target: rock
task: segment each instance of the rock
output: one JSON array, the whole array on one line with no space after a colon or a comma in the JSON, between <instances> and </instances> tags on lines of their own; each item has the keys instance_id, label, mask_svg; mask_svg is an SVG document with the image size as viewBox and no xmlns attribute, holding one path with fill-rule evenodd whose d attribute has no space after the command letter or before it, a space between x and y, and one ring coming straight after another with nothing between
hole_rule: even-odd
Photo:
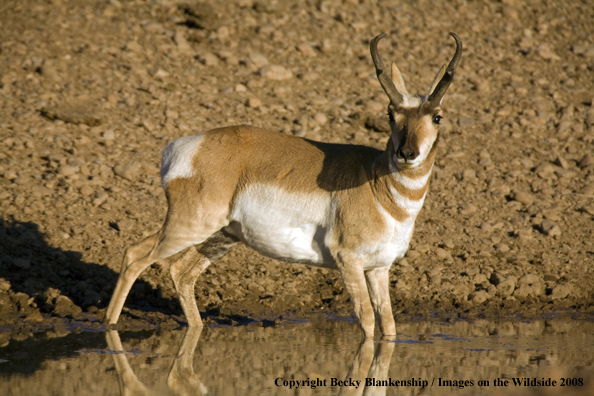
<instances>
[{"instance_id":1,"label":"rock","mask_svg":"<svg viewBox=\"0 0 594 396\"><path fill-rule=\"evenodd\" d=\"M118 230L125 233L129 232L135 228L136 224L136 220L132 219L125 219L117 222L116 225Z\"/></svg>"},{"instance_id":2,"label":"rock","mask_svg":"<svg viewBox=\"0 0 594 396\"><path fill-rule=\"evenodd\" d=\"M476 284L481 284L489 282L488 281L487 277L485 274L481 273L477 273L474 277L473 280L473 284L478 285Z\"/></svg>"},{"instance_id":3,"label":"rock","mask_svg":"<svg viewBox=\"0 0 594 396\"><path fill-rule=\"evenodd\" d=\"M306 56L312 57L316 56L316 53L314 47L309 44L305 43L303 43L296 46L297 50L304 54Z\"/></svg>"},{"instance_id":4,"label":"rock","mask_svg":"<svg viewBox=\"0 0 594 396\"><path fill-rule=\"evenodd\" d=\"M177 6L183 13L186 19L183 23L189 26L210 31L214 31L223 25L224 20L215 11L215 10L211 4L207 2L186 2Z\"/></svg>"},{"instance_id":5,"label":"rock","mask_svg":"<svg viewBox=\"0 0 594 396\"><path fill-rule=\"evenodd\" d=\"M594 195L594 184L593 184L586 186L580 190L580 194L589 195Z\"/></svg>"},{"instance_id":6,"label":"rock","mask_svg":"<svg viewBox=\"0 0 594 396\"><path fill-rule=\"evenodd\" d=\"M281 66L277 65L267 65L262 67L258 70L258 74L268 79L275 81L280 81L289 79L293 77L292 72Z\"/></svg>"},{"instance_id":7,"label":"rock","mask_svg":"<svg viewBox=\"0 0 594 396\"><path fill-rule=\"evenodd\" d=\"M164 80L168 78L170 74L168 72L164 70L159 68L153 75L156 78L160 80Z\"/></svg>"},{"instance_id":8,"label":"rock","mask_svg":"<svg viewBox=\"0 0 594 396\"><path fill-rule=\"evenodd\" d=\"M446 239L442 242L442 245L446 248L450 249L454 249L456 245L455 244L452 239L448 239L450 238Z\"/></svg>"},{"instance_id":9,"label":"rock","mask_svg":"<svg viewBox=\"0 0 594 396\"><path fill-rule=\"evenodd\" d=\"M508 276L505 280L497 284L497 295L503 298L510 296L514 293L515 288L517 280L515 276Z\"/></svg>"},{"instance_id":10,"label":"rock","mask_svg":"<svg viewBox=\"0 0 594 396\"><path fill-rule=\"evenodd\" d=\"M526 274L519 279L518 283L519 285L523 285L527 284L530 285L538 283L541 283L541 280L539 276L534 274Z\"/></svg>"},{"instance_id":11,"label":"rock","mask_svg":"<svg viewBox=\"0 0 594 396\"><path fill-rule=\"evenodd\" d=\"M493 230L493 226L487 222L482 222L480 226L481 231L488 233L491 233Z\"/></svg>"},{"instance_id":12,"label":"rock","mask_svg":"<svg viewBox=\"0 0 594 396\"><path fill-rule=\"evenodd\" d=\"M84 301L82 305L85 307L87 307L98 304L99 303L101 299L101 295L95 291L93 290L87 290L85 293L85 297Z\"/></svg>"},{"instance_id":13,"label":"rock","mask_svg":"<svg viewBox=\"0 0 594 396\"><path fill-rule=\"evenodd\" d=\"M535 168L535 173L540 177L545 179L547 178L551 178L554 174L556 169L554 165L548 162L543 162Z\"/></svg>"},{"instance_id":14,"label":"rock","mask_svg":"<svg viewBox=\"0 0 594 396\"><path fill-rule=\"evenodd\" d=\"M533 229L528 227L526 228L518 229L514 231L514 235L518 238L522 240L531 240L533 237Z\"/></svg>"},{"instance_id":15,"label":"rock","mask_svg":"<svg viewBox=\"0 0 594 396\"><path fill-rule=\"evenodd\" d=\"M483 159L484 158L489 158L490 160L490 154L486 149L482 149L479 153L479 158Z\"/></svg>"},{"instance_id":16,"label":"rock","mask_svg":"<svg viewBox=\"0 0 594 396\"><path fill-rule=\"evenodd\" d=\"M552 274L545 274L544 277L544 281L547 282L556 282L558 279L556 275Z\"/></svg>"},{"instance_id":17,"label":"rock","mask_svg":"<svg viewBox=\"0 0 594 396\"><path fill-rule=\"evenodd\" d=\"M181 53L187 54L191 53L191 47L186 38L183 31L180 30L175 32L174 40L177 45L178 49Z\"/></svg>"},{"instance_id":18,"label":"rock","mask_svg":"<svg viewBox=\"0 0 594 396\"><path fill-rule=\"evenodd\" d=\"M514 291L513 296L519 300L522 301L532 297L533 298L537 298L544 294L544 284L535 284L531 285L525 284L520 286Z\"/></svg>"},{"instance_id":19,"label":"rock","mask_svg":"<svg viewBox=\"0 0 594 396\"><path fill-rule=\"evenodd\" d=\"M484 290L480 290L474 292L469 295L468 299L476 304L481 304L488 300L489 296L489 294Z\"/></svg>"},{"instance_id":20,"label":"rock","mask_svg":"<svg viewBox=\"0 0 594 396\"><path fill-rule=\"evenodd\" d=\"M109 195L104 191L99 191L93 195L93 200L92 198L93 205L98 206L104 203L109 197Z\"/></svg>"},{"instance_id":21,"label":"rock","mask_svg":"<svg viewBox=\"0 0 594 396\"><path fill-rule=\"evenodd\" d=\"M500 284L504 279L501 274L497 272L493 272L491 275L489 280L491 284L495 285L496 286Z\"/></svg>"},{"instance_id":22,"label":"rock","mask_svg":"<svg viewBox=\"0 0 594 396\"><path fill-rule=\"evenodd\" d=\"M494 248L498 251L502 253L505 253L510 251L510 246L505 243L498 243L494 245Z\"/></svg>"},{"instance_id":23,"label":"rock","mask_svg":"<svg viewBox=\"0 0 594 396\"><path fill-rule=\"evenodd\" d=\"M58 174L59 174L66 177L66 176L70 176L76 174L76 169L73 167L67 164L63 164L65 165L61 165L58 169Z\"/></svg>"},{"instance_id":24,"label":"rock","mask_svg":"<svg viewBox=\"0 0 594 396\"><path fill-rule=\"evenodd\" d=\"M254 52L250 52L248 55L249 60L250 60L256 69L260 69L261 68L269 63L268 59L263 55L259 53Z\"/></svg>"},{"instance_id":25,"label":"rock","mask_svg":"<svg viewBox=\"0 0 594 396\"><path fill-rule=\"evenodd\" d=\"M18 173L13 169L9 169L3 173L3 177L8 180L11 181L12 181L18 178Z\"/></svg>"},{"instance_id":26,"label":"rock","mask_svg":"<svg viewBox=\"0 0 594 396\"><path fill-rule=\"evenodd\" d=\"M377 132L390 132L391 130L388 119L384 115L380 116L369 116L365 122L365 127L368 129L373 130Z\"/></svg>"},{"instance_id":27,"label":"rock","mask_svg":"<svg viewBox=\"0 0 594 396\"><path fill-rule=\"evenodd\" d=\"M53 314L62 317L79 315L82 311L82 309L74 304L69 298L63 295L61 295L56 298L55 305L53 312Z\"/></svg>"},{"instance_id":28,"label":"rock","mask_svg":"<svg viewBox=\"0 0 594 396\"><path fill-rule=\"evenodd\" d=\"M301 74L298 75L298 78L302 79L304 81L314 81L320 78L320 76L317 72L311 71Z\"/></svg>"},{"instance_id":29,"label":"rock","mask_svg":"<svg viewBox=\"0 0 594 396\"><path fill-rule=\"evenodd\" d=\"M114 166L113 170L115 174L127 180L131 181L136 180L139 175L142 168L141 164L137 162L133 162L125 164L118 164Z\"/></svg>"},{"instance_id":30,"label":"rock","mask_svg":"<svg viewBox=\"0 0 594 396\"><path fill-rule=\"evenodd\" d=\"M474 205L466 202L462 204L461 203L460 209L461 207L460 214L470 214L474 213L479 209Z\"/></svg>"},{"instance_id":31,"label":"rock","mask_svg":"<svg viewBox=\"0 0 594 396\"><path fill-rule=\"evenodd\" d=\"M109 129L105 131L103 131L103 133L101 135L102 138L106 140L115 140L115 133L113 129Z\"/></svg>"},{"instance_id":32,"label":"rock","mask_svg":"<svg viewBox=\"0 0 594 396\"><path fill-rule=\"evenodd\" d=\"M537 52L540 57L546 60L557 61L561 60L562 59L547 46L546 45L542 45L537 48Z\"/></svg>"},{"instance_id":33,"label":"rock","mask_svg":"<svg viewBox=\"0 0 594 396\"><path fill-rule=\"evenodd\" d=\"M415 250L411 249L406 252L406 257L414 260L421 257L421 253Z\"/></svg>"},{"instance_id":34,"label":"rock","mask_svg":"<svg viewBox=\"0 0 594 396\"><path fill-rule=\"evenodd\" d=\"M570 295L573 289L571 285L565 284L557 284L553 289L551 293L551 299L556 300L560 299L564 299Z\"/></svg>"},{"instance_id":35,"label":"rock","mask_svg":"<svg viewBox=\"0 0 594 396\"><path fill-rule=\"evenodd\" d=\"M11 286L11 283L7 280L3 278L0 278L0 292L4 292L10 290Z\"/></svg>"},{"instance_id":36,"label":"rock","mask_svg":"<svg viewBox=\"0 0 594 396\"><path fill-rule=\"evenodd\" d=\"M142 46L136 41L128 41L130 42L126 43L125 47L127 51L140 55L144 53Z\"/></svg>"},{"instance_id":37,"label":"rock","mask_svg":"<svg viewBox=\"0 0 594 396\"><path fill-rule=\"evenodd\" d=\"M24 321L29 322L42 322L44 319L39 310L40 309L34 309L30 314L25 317Z\"/></svg>"},{"instance_id":38,"label":"rock","mask_svg":"<svg viewBox=\"0 0 594 396\"><path fill-rule=\"evenodd\" d=\"M88 185L84 185L86 186L81 187L80 191L81 195L85 196L89 196L93 194L95 191L95 189Z\"/></svg>"},{"instance_id":39,"label":"rock","mask_svg":"<svg viewBox=\"0 0 594 396\"><path fill-rule=\"evenodd\" d=\"M219 63L219 59L217 56L210 52L207 52L200 54L199 57L200 62L207 66L215 66Z\"/></svg>"},{"instance_id":40,"label":"rock","mask_svg":"<svg viewBox=\"0 0 594 396\"><path fill-rule=\"evenodd\" d=\"M561 220L561 218L559 214L556 210L543 210L542 213L543 217L546 219L553 221L557 221Z\"/></svg>"},{"instance_id":41,"label":"rock","mask_svg":"<svg viewBox=\"0 0 594 396\"><path fill-rule=\"evenodd\" d=\"M19 268L25 270L29 269L31 267L31 263L30 260L21 258L16 258L14 259L13 260L13 265L14 265Z\"/></svg>"},{"instance_id":42,"label":"rock","mask_svg":"<svg viewBox=\"0 0 594 396\"><path fill-rule=\"evenodd\" d=\"M252 97L253 98L249 98L246 103L250 108L259 108L261 105L262 107L262 102L260 99Z\"/></svg>"},{"instance_id":43,"label":"rock","mask_svg":"<svg viewBox=\"0 0 594 396\"><path fill-rule=\"evenodd\" d=\"M580 168L585 168L594 165L594 155L590 154L586 154L579 162L578 164Z\"/></svg>"},{"instance_id":44,"label":"rock","mask_svg":"<svg viewBox=\"0 0 594 396\"><path fill-rule=\"evenodd\" d=\"M561 230L559 226L553 221L551 220L545 219L541 224L540 228L542 233L548 236L554 236L561 235Z\"/></svg>"},{"instance_id":45,"label":"rock","mask_svg":"<svg viewBox=\"0 0 594 396\"><path fill-rule=\"evenodd\" d=\"M442 248L436 248L435 250L435 254L441 259L446 259L446 258L450 257L450 253L446 250Z\"/></svg>"},{"instance_id":46,"label":"rock","mask_svg":"<svg viewBox=\"0 0 594 396\"><path fill-rule=\"evenodd\" d=\"M530 205L534 202L535 198L531 194L524 192L518 191L513 194L513 199L516 201L521 203L525 205Z\"/></svg>"},{"instance_id":47,"label":"rock","mask_svg":"<svg viewBox=\"0 0 594 396\"><path fill-rule=\"evenodd\" d=\"M319 112L318 112L313 117L316 122L321 125L325 124L328 122L328 118L325 113Z\"/></svg>"},{"instance_id":48,"label":"rock","mask_svg":"<svg viewBox=\"0 0 594 396\"><path fill-rule=\"evenodd\" d=\"M404 296L408 297L412 288L411 286L407 284L404 280L400 279L398 279L395 286L397 293L402 293Z\"/></svg>"},{"instance_id":49,"label":"rock","mask_svg":"<svg viewBox=\"0 0 594 396\"><path fill-rule=\"evenodd\" d=\"M41 75L42 75L50 80L58 82L61 79L59 71L55 60L49 59L44 62L44 63L40 69Z\"/></svg>"},{"instance_id":50,"label":"rock","mask_svg":"<svg viewBox=\"0 0 594 396\"><path fill-rule=\"evenodd\" d=\"M462 174L462 179L465 181L472 181L476 180L476 171L475 171L472 169L465 169Z\"/></svg>"},{"instance_id":51,"label":"rock","mask_svg":"<svg viewBox=\"0 0 594 396\"><path fill-rule=\"evenodd\" d=\"M64 103L54 107L42 109L42 115L51 120L61 120L67 123L78 124L84 124L88 126L95 126L101 124L101 119L98 115L98 112L94 105L86 101L83 100L76 104L68 103Z\"/></svg>"}]
</instances>

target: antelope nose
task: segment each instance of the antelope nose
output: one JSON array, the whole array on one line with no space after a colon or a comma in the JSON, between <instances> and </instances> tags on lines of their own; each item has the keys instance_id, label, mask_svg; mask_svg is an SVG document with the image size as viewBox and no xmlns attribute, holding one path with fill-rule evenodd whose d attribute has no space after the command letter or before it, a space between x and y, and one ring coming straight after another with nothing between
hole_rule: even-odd
<instances>
[{"instance_id":1,"label":"antelope nose","mask_svg":"<svg viewBox=\"0 0 594 396\"><path fill-rule=\"evenodd\" d=\"M403 147L398 150L398 157L402 158L406 162L407 162L416 158L417 154L414 149Z\"/></svg>"}]
</instances>

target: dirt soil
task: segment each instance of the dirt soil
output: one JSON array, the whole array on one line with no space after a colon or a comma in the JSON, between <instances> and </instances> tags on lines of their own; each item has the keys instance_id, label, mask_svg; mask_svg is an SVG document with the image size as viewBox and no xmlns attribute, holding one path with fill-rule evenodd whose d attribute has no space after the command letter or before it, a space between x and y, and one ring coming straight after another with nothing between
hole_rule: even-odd
<instances>
[{"instance_id":1,"label":"dirt soil","mask_svg":"<svg viewBox=\"0 0 594 396\"><path fill-rule=\"evenodd\" d=\"M321 141L362 144L384 149L387 141L386 98L375 77L367 43L382 31L391 34L379 44L384 61L396 61L411 92L425 93L439 67L452 57L455 45L448 32L456 32L465 44L462 61L444 102L445 118L430 190L406 258L395 263L391 272L391 292L396 315L438 314L502 316L524 315L537 316L559 311L594 313L594 8L590 1L434 1L294 0L204 2L163 0L4 0L0 8L0 323L4 328L43 327L64 319L94 322L103 315L116 282L124 249L157 230L165 217L166 203L158 175L162 149L174 139L224 125L249 124ZM228 323L303 317L316 311L348 316L353 311L337 272L273 261L239 246L200 276L195 290L199 307L209 321ZM134 285L120 323L178 324L184 320L170 279L164 268L153 264Z\"/></svg>"}]
</instances>

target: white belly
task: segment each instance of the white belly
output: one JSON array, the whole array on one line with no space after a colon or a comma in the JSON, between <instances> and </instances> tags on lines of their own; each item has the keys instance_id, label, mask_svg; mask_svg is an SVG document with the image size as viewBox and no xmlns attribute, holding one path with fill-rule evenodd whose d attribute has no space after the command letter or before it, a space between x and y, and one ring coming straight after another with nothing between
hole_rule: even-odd
<instances>
[{"instance_id":1,"label":"white belly","mask_svg":"<svg viewBox=\"0 0 594 396\"><path fill-rule=\"evenodd\" d=\"M230 215L230 225L224 229L239 238L245 245L266 256L288 262L299 263L328 267L335 267L335 263L325 243L329 227L326 221L328 217L326 212L330 206L330 196L324 194L288 193L277 187L260 184L251 186L237 197Z\"/></svg>"},{"instance_id":2,"label":"white belly","mask_svg":"<svg viewBox=\"0 0 594 396\"><path fill-rule=\"evenodd\" d=\"M229 217L230 224L224 229L238 238L247 246L265 256L292 263L300 263L332 268L337 268L326 241L332 241L332 224L334 217L330 196L324 194L288 193L280 188L262 184L251 186L237 197ZM385 217L385 229L381 238L353 248L365 270L389 266L396 260L404 256L413 233L415 216L411 216L403 222L396 222L378 203L378 209ZM361 228L367 226L362 219Z\"/></svg>"}]
</instances>

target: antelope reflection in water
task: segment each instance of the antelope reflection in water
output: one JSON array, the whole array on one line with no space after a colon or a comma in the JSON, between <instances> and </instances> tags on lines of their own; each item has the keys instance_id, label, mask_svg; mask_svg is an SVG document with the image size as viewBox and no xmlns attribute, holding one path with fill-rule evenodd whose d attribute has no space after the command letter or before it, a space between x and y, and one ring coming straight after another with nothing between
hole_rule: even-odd
<instances>
[{"instance_id":1,"label":"antelope reflection in water","mask_svg":"<svg viewBox=\"0 0 594 396\"><path fill-rule=\"evenodd\" d=\"M387 380L390 363L395 344L394 342L377 342L368 338L362 341L354 357L345 379L359 380L361 385L357 388L347 386L340 389L339 395L385 395L387 387L365 387L365 379ZM167 377L167 386L173 395L185 396L190 395L213 395L199 379L193 368L194 355L202 332L202 327L189 327L184 336ZM125 350L122 344L118 331L112 330L106 332L107 345L111 352L118 378L121 396L162 395L157 391L148 387L137 377L128 361Z\"/></svg>"}]
</instances>

